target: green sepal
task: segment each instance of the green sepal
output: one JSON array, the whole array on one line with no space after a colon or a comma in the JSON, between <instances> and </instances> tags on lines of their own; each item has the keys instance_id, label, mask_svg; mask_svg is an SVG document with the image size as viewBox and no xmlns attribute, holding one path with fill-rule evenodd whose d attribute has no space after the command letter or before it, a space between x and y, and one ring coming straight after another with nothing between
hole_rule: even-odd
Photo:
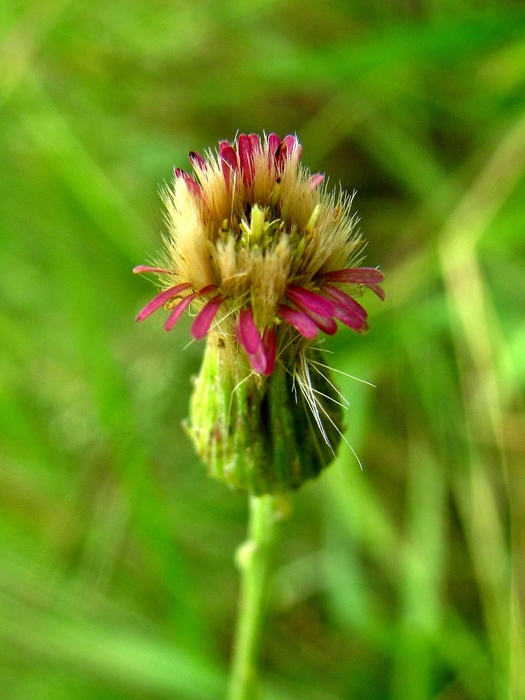
<instances>
[{"instance_id":1,"label":"green sepal","mask_svg":"<svg viewBox=\"0 0 525 700\"><path fill-rule=\"evenodd\" d=\"M314 370L310 376L326 438L321 432L312 412L294 379L295 370L293 362L286 364L281 357L270 378L252 373L236 347L227 346L222 338L210 336L208 340L201 371L196 380L191 402L188 431L200 456L208 467L210 475L237 489L245 489L254 494L278 493L298 488L304 481L315 477L332 462L341 439L342 425L342 410L332 382ZM308 347L305 351L311 360L319 359L319 352L313 347Z\"/></svg>"}]
</instances>

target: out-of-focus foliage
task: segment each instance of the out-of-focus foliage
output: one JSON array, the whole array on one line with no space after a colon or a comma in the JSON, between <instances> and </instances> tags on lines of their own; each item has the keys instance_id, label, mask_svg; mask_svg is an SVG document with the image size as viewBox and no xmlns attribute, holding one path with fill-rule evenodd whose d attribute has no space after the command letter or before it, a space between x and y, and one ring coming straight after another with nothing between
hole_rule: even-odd
<instances>
[{"instance_id":1,"label":"out-of-focus foliage","mask_svg":"<svg viewBox=\"0 0 525 700\"><path fill-rule=\"evenodd\" d=\"M0 9L0 665L2 699L15 700L170 698L213 700L223 695L239 585L231 557L244 535L247 499L208 479L181 427L203 347L189 343L188 318L168 336L157 317L137 327L133 315L153 294L149 282L131 275L131 267L154 257L164 227L158 189L176 166L187 167L187 150L201 150L240 131L298 132L307 164L358 195L355 201L369 245L367 263L383 267L388 298L384 305L367 294L371 331L364 339L344 330L325 343L329 364L376 385L375 389L338 374L340 385L349 402L346 437L363 462L363 472L347 446L326 474L297 493L281 546L262 664L266 697L288 700L367 698L463 700L525 698L525 434L523 402L525 375L525 10L522 2L277 0L137 1L3 0Z\"/></svg>"}]
</instances>

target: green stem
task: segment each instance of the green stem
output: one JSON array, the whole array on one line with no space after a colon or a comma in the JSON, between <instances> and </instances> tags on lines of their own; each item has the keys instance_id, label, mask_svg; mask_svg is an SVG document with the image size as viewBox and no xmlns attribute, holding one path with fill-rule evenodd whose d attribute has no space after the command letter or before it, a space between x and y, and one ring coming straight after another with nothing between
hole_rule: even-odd
<instances>
[{"instance_id":1,"label":"green stem","mask_svg":"<svg viewBox=\"0 0 525 700\"><path fill-rule=\"evenodd\" d=\"M241 576L240 602L229 688L228 700L254 700L257 695L256 689L257 681L257 663L264 612L266 604L272 551L275 538L277 517L276 500L272 495L256 496L251 495L250 500L250 507L248 533L248 540L241 545L237 553L237 562Z\"/></svg>"}]
</instances>

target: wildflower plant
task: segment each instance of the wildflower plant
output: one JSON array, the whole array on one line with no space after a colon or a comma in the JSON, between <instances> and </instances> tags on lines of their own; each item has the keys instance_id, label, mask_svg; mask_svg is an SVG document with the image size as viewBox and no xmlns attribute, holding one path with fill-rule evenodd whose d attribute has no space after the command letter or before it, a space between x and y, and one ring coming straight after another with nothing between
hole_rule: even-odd
<instances>
[{"instance_id":1,"label":"wildflower plant","mask_svg":"<svg viewBox=\"0 0 525 700\"><path fill-rule=\"evenodd\" d=\"M164 327L169 332L187 309L195 313L190 333L195 340L207 339L205 356L191 402L188 430L211 474L235 488L247 488L251 497L251 542L257 545L246 558L231 698L251 697L255 655L271 539L277 509L275 496L296 488L332 462L343 431L341 399L316 344L320 334L333 335L338 331L338 321L360 335L368 330L366 311L357 300L367 288L384 300L380 270L361 266L363 246L351 209L352 195L328 190L322 174L311 174L301 163L301 145L294 134L282 139L272 133L264 137L242 134L232 143L221 141L217 152L189 153L193 175L176 167L173 186L164 190L168 231L162 257L151 266L139 265L133 272L156 274L162 289L136 316L140 322L162 307L169 312Z\"/></svg>"}]
</instances>

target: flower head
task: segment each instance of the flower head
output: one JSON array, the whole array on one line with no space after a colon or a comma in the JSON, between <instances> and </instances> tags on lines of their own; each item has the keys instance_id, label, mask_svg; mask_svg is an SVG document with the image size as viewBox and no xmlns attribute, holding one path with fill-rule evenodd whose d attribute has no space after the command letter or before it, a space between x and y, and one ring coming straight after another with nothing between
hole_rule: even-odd
<instances>
[{"instance_id":1,"label":"flower head","mask_svg":"<svg viewBox=\"0 0 525 700\"><path fill-rule=\"evenodd\" d=\"M262 140L255 134L241 134L233 144L221 140L217 154L207 153L205 158L192 151L189 156L194 175L176 168L173 188L163 193L167 209L168 237L163 260L156 266L137 266L134 271L156 273L162 282L163 290L141 310L137 317L140 322L162 306L170 311L164 329L170 330L190 304L198 310L191 329L193 338L200 341L211 329L222 338L234 338L243 349L254 372L270 376L281 351L292 342L312 341L321 332L331 335L337 331L336 319L360 334L368 330L366 310L354 299L368 287L382 299L384 294L380 286L383 276L380 270L356 266L362 241L354 231L355 218L350 212L352 197L345 194L329 194L323 185L324 175L312 174L301 164L301 146L296 136L288 135L282 140L273 132Z\"/></svg>"},{"instance_id":2,"label":"flower head","mask_svg":"<svg viewBox=\"0 0 525 700\"><path fill-rule=\"evenodd\" d=\"M382 273L377 269L359 266L362 239L355 231L355 218L351 213L352 196L327 191L322 174L311 174L301 163L301 145L293 134L281 139L273 133L263 137L242 134L232 143L221 141L217 153L189 153L193 174L175 168L173 187L163 192L167 211L168 234L163 258L153 266L138 265L133 272L157 274L163 288L136 316L140 322L162 306L170 312L164 326L168 332L189 306L197 311L190 331L195 340L209 337L205 358L192 398L190 433L201 455L214 475L234 486L246 487L259 494L294 488L317 473L332 460L341 434L341 411L335 386L322 372L314 341L320 333L334 335L339 321L358 333L368 331L367 313L357 300L368 287L383 300ZM302 400L299 405L297 387Z\"/></svg>"}]
</instances>

